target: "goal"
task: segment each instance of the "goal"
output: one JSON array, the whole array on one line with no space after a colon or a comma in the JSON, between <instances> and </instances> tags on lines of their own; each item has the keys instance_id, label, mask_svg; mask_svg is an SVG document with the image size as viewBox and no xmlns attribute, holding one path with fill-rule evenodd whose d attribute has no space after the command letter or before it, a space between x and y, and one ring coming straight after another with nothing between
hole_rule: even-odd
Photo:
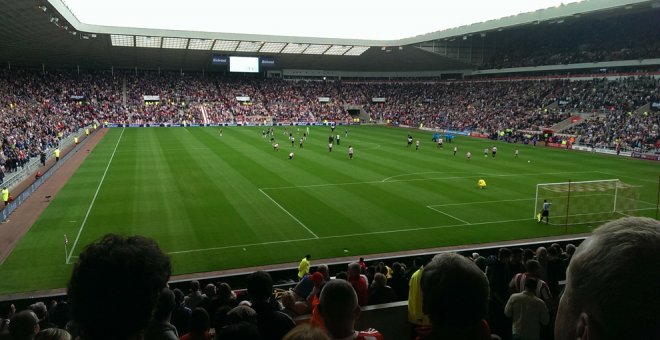
<instances>
[{"instance_id":1,"label":"goal","mask_svg":"<svg viewBox=\"0 0 660 340\"><path fill-rule=\"evenodd\" d=\"M537 184L534 211L535 220L538 213L542 211L544 199L550 203L549 223L555 225L566 225L608 221L622 217L635 215L637 208L637 204L639 197L640 187L622 182L618 179L603 180Z\"/></svg>"}]
</instances>

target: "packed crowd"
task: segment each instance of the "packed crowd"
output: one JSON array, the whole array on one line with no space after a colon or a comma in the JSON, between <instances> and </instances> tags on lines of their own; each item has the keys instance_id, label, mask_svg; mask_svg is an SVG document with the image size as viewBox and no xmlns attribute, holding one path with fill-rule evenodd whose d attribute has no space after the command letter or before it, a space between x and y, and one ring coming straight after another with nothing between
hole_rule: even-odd
<instances>
[{"instance_id":1,"label":"packed crowd","mask_svg":"<svg viewBox=\"0 0 660 340\"><path fill-rule=\"evenodd\" d=\"M418 257L410 268L395 261L390 268L381 261L368 266L363 259L348 265L347 270L330 277L327 266L321 264L310 274L311 254L301 260L296 288L284 291L273 290L273 280L267 272L257 271L247 276L245 292L236 293L227 283L208 284L202 289L197 281L192 281L187 294L178 289L170 290L167 285L171 270L170 261L154 241L140 236L126 237L108 235L85 248L74 268L68 287L68 299L47 304L38 301L19 313L11 303L0 303L0 339L20 340L45 339L71 340L174 339L340 339L381 340L385 337L375 329L355 330L361 306L407 300L410 339L558 339L655 339L660 333L660 292L655 284L660 280L660 269L654 262L660 254L660 222L646 218L625 218L602 225L577 248L570 244L563 248L557 244L536 249L500 248L497 256L483 257L476 253L466 256L454 253L443 253L430 258ZM301 315L311 316L301 321L297 327L294 318ZM558 283L566 278L565 289Z\"/></svg>"},{"instance_id":2,"label":"packed crowd","mask_svg":"<svg viewBox=\"0 0 660 340\"><path fill-rule=\"evenodd\" d=\"M372 122L470 131L491 134L508 129L516 131L537 131L548 128L578 112L598 113L602 118L586 121L569 131L585 138L586 143L611 146L616 143L627 146L655 145L658 137L658 114L653 110L642 116L633 111L646 104L657 101L660 95L658 80L641 77L614 81L599 80L572 82L564 80L530 81L475 81L425 82L421 80L404 82L294 81L267 79L223 77L216 75L193 75L144 73L139 75L102 72L80 74L58 73L38 73L26 71L3 71L0 75L0 165L4 172L16 171L30 159L79 128L95 121L125 124L201 124L212 123L261 124L334 121L348 123L353 120L348 110L357 108L368 115Z\"/></svg>"}]
</instances>

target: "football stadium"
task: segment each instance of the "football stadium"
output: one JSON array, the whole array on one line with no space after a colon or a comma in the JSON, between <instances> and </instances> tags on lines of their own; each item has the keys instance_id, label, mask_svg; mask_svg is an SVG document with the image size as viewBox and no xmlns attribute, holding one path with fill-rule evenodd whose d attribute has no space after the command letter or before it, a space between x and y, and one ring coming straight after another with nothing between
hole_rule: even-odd
<instances>
[{"instance_id":1,"label":"football stadium","mask_svg":"<svg viewBox=\"0 0 660 340\"><path fill-rule=\"evenodd\" d=\"M660 332L658 255L660 251L660 2L656 0L512 1L412 2L312 3L295 1L159 2L152 1L0 0L4 12L0 30L0 180L2 195L0 234L0 339L414 339L654 339Z\"/></svg>"}]
</instances>

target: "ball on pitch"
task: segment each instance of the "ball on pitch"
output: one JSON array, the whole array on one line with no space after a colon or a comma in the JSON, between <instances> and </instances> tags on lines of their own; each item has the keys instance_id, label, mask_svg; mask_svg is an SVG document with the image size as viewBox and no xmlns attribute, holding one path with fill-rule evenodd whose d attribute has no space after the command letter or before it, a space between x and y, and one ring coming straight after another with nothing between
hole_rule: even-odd
<instances>
[{"instance_id":1,"label":"ball on pitch","mask_svg":"<svg viewBox=\"0 0 660 340\"><path fill-rule=\"evenodd\" d=\"M531 163L530 159L529 161L528 159L528 163Z\"/></svg>"}]
</instances>

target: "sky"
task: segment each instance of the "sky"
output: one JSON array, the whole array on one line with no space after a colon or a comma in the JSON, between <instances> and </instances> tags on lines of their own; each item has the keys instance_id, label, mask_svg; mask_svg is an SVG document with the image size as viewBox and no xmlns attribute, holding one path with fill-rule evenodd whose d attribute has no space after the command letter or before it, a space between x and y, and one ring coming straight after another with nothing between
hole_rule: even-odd
<instances>
[{"instance_id":1,"label":"sky","mask_svg":"<svg viewBox=\"0 0 660 340\"><path fill-rule=\"evenodd\" d=\"M580 1L572 0L397 0L236 0L62 0L81 22L96 25L232 33L312 37L381 40L396 40L469 24L491 20L513 15Z\"/></svg>"}]
</instances>

